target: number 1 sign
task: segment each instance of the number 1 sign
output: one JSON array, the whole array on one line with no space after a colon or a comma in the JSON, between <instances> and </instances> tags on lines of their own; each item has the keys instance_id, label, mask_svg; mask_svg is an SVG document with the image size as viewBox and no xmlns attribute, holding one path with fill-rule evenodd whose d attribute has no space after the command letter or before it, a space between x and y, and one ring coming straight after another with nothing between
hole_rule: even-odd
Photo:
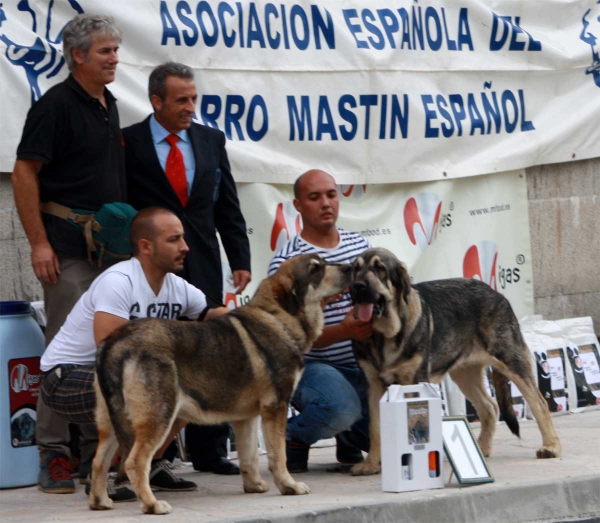
<instances>
[{"instance_id":1,"label":"number 1 sign","mask_svg":"<svg viewBox=\"0 0 600 523\"><path fill-rule=\"evenodd\" d=\"M442 424L442 431L445 453L460 484L472 484L492 482L494 481L479 447L476 442L472 433L466 417L459 416L443 417Z\"/></svg>"}]
</instances>

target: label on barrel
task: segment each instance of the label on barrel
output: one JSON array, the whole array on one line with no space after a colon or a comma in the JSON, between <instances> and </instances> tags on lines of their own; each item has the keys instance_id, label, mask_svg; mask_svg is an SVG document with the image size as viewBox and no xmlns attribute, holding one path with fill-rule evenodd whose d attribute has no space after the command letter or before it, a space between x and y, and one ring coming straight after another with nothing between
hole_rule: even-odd
<instances>
[{"instance_id":1,"label":"label on barrel","mask_svg":"<svg viewBox=\"0 0 600 523\"><path fill-rule=\"evenodd\" d=\"M14 448L31 446L36 444L36 406L40 390L41 380L40 357L10 359L8 363L9 387L11 431L11 443Z\"/></svg>"}]
</instances>

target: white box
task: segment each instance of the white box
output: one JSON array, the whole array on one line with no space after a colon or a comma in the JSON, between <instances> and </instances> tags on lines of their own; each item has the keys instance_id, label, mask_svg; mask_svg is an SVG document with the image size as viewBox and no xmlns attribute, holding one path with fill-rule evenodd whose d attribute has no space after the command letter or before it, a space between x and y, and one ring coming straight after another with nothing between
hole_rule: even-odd
<instances>
[{"instance_id":1,"label":"white box","mask_svg":"<svg viewBox=\"0 0 600 523\"><path fill-rule=\"evenodd\" d=\"M443 470L442 410L440 397L429 383L421 383L417 385L405 386L391 385L380 401L381 448L382 468L382 490L388 492L401 492L444 487ZM430 454L435 452L435 465L430 476ZM418 397L406 397L407 394L418 394Z\"/></svg>"}]
</instances>

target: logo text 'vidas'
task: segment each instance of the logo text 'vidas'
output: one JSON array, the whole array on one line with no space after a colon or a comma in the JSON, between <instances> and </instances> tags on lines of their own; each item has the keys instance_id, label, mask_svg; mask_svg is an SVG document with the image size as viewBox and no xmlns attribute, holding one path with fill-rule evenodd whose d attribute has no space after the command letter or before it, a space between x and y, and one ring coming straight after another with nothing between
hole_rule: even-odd
<instances>
[{"instance_id":1,"label":"logo text 'vidas'","mask_svg":"<svg viewBox=\"0 0 600 523\"><path fill-rule=\"evenodd\" d=\"M498 254L496 243L492 241L483 240L476 245L472 245L467 251L463 260L463 276L466 278L473 278L486 283L495 290L497 290L497 280L496 271Z\"/></svg>"},{"instance_id":2,"label":"logo text 'vidas'","mask_svg":"<svg viewBox=\"0 0 600 523\"><path fill-rule=\"evenodd\" d=\"M404 220L407 233L411 242L419 247L422 252L425 252L437 236L442 207L442 202L440 197L436 193L422 192L408 200L404 208Z\"/></svg>"}]
</instances>

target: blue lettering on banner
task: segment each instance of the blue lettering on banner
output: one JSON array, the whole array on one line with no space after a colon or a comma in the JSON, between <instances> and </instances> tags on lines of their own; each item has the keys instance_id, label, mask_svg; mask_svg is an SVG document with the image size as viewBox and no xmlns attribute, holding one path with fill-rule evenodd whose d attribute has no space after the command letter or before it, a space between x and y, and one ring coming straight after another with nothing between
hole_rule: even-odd
<instances>
[{"instance_id":1,"label":"blue lettering on banner","mask_svg":"<svg viewBox=\"0 0 600 523\"><path fill-rule=\"evenodd\" d=\"M160 15L162 26L161 45L194 46L202 43L207 47L213 47L222 42L228 48L293 49L302 51L336 49L334 18L329 10L318 5L286 4L220 1L216 5L205 0L160 0ZM368 8L344 8L336 20L352 37L357 49L383 50L387 48L411 51L474 51L468 7L454 7L449 11L444 7L412 5L408 7L372 9ZM489 51L542 51L542 43L521 27L521 16L501 15L490 11L492 16Z\"/></svg>"},{"instance_id":2,"label":"blue lettering on banner","mask_svg":"<svg viewBox=\"0 0 600 523\"><path fill-rule=\"evenodd\" d=\"M286 96L290 141L351 141L358 138L366 140L408 139L410 109L409 94L368 94L354 95L345 93L340 96L314 95ZM535 127L532 121L527 119L526 112L525 92L521 89L498 92L491 90L491 82L485 82L481 93L420 94L424 117L424 138L444 138L495 134L534 131ZM199 119L203 124L223 131L228 139L243 141L248 140L256 142L265 138L269 128L269 112L264 96L254 95L250 99L238 94L225 95L205 94L200 98Z\"/></svg>"},{"instance_id":3,"label":"blue lettering on banner","mask_svg":"<svg viewBox=\"0 0 600 523\"><path fill-rule=\"evenodd\" d=\"M366 140L371 139L372 113L378 113L379 119L379 139L395 139L398 128L400 132L399 136L403 139L408 137L409 100L408 95L366 94L357 97L349 94L343 94L335 104L330 102L329 97L322 95L311 104L311 97L307 95L297 96L287 96L290 141L322 141L327 134L330 140L336 141L340 138L345 141L350 141L355 138L359 129L359 122L363 122L362 137ZM357 112L361 111L365 118L359 120ZM337 105L337 111L335 115L331 108Z\"/></svg>"},{"instance_id":4,"label":"blue lettering on banner","mask_svg":"<svg viewBox=\"0 0 600 523\"><path fill-rule=\"evenodd\" d=\"M160 14L162 25L161 45L173 44L177 46L184 45L190 47L197 45L201 41L207 47L214 47L221 41L228 49L237 46L241 48L263 48L280 49L282 42L285 49L295 48L303 51L312 48L317 50L326 49L335 49L335 35L333 18L329 11L316 5L310 5L310 9L299 4L294 4L288 11L285 4L266 3L263 7L254 2L219 2L216 7L205 0L195 3L184 0L178 1L173 9L167 0L160 0Z\"/></svg>"},{"instance_id":5,"label":"blue lettering on banner","mask_svg":"<svg viewBox=\"0 0 600 523\"><path fill-rule=\"evenodd\" d=\"M260 95L253 95L248 105L242 95L225 95L225 109L221 115L223 106L221 95L202 95L200 102L200 118L205 125L220 129L217 121L222 115L224 122L224 132L227 138L245 141L247 136L253 142L259 141L267 134L269 122L268 111L264 98Z\"/></svg>"},{"instance_id":6,"label":"blue lettering on banner","mask_svg":"<svg viewBox=\"0 0 600 523\"><path fill-rule=\"evenodd\" d=\"M495 133L499 134L504 127L505 133L512 133L517 130L524 132L535 130L534 123L526 119L525 100L524 90L520 89L515 93L510 90L505 90L501 93L483 91L477 95L473 93L469 93L465 96L461 94L451 94L446 97L441 94L435 96L428 94L421 95L425 118L425 138L438 138L441 130L443 137L448 138L452 136L463 136L463 123L469 130L469 136L473 136L477 130L480 135ZM440 123L438 126L438 114Z\"/></svg>"},{"instance_id":7,"label":"blue lettering on banner","mask_svg":"<svg viewBox=\"0 0 600 523\"><path fill-rule=\"evenodd\" d=\"M520 27L520 17L515 15L513 23L513 17L509 16L500 16L493 12L493 19L492 30L490 38L490 51L499 51L505 49L505 43L509 40L508 51L521 51L525 50L525 44L527 43L527 51L542 51L542 43L536 40L526 31ZM518 40L518 38L525 38L527 41Z\"/></svg>"},{"instance_id":8,"label":"blue lettering on banner","mask_svg":"<svg viewBox=\"0 0 600 523\"><path fill-rule=\"evenodd\" d=\"M459 8L457 18L450 27L454 30L450 32L445 8L437 8L430 6L425 9L421 6L412 6L408 9L400 8L396 11L389 9L379 9L375 11L367 8L361 10L353 9L342 9L345 25L354 38L357 48L381 50L388 46L393 49L397 48L395 34L399 33L400 49L415 50L426 50L439 51L442 47L453 51L467 49L473 52L474 48L469 24L467 8Z\"/></svg>"}]
</instances>

